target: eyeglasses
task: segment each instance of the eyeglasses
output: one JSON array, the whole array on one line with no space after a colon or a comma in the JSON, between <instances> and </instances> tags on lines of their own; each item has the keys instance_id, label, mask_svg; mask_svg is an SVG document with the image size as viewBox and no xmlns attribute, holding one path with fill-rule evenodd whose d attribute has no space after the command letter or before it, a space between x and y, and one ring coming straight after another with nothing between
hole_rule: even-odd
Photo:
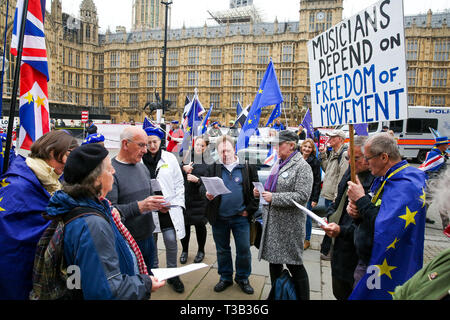
<instances>
[{"instance_id":1,"label":"eyeglasses","mask_svg":"<svg viewBox=\"0 0 450 320\"><path fill-rule=\"evenodd\" d=\"M372 159L381 155L383 153L379 153L373 156L368 158L364 156L364 158L367 162L368 161Z\"/></svg>"},{"instance_id":2,"label":"eyeglasses","mask_svg":"<svg viewBox=\"0 0 450 320\"><path fill-rule=\"evenodd\" d=\"M355 157L355 161L359 161L362 157ZM350 158L347 154L345 157L345 158L347 161L351 159Z\"/></svg>"},{"instance_id":3,"label":"eyeglasses","mask_svg":"<svg viewBox=\"0 0 450 320\"><path fill-rule=\"evenodd\" d=\"M147 148L149 145L145 143L137 143L131 140L127 139L128 142L134 143L140 148Z\"/></svg>"}]
</instances>

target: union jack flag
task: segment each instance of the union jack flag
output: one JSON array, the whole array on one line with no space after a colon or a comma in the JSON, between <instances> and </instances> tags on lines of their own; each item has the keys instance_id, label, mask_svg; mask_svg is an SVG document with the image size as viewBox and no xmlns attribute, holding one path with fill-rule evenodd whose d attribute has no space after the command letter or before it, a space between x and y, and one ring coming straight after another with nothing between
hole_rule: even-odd
<instances>
[{"instance_id":1,"label":"union jack flag","mask_svg":"<svg viewBox=\"0 0 450 320\"><path fill-rule=\"evenodd\" d=\"M266 158L264 162L265 165L272 166L277 163L278 159L278 155L276 150L275 150L272 145L271 147Z\"/></svg>"},{"instance_id":2,"label":"union jack flag","mask_svg":"<svg viewBox=\"0 0 450 320\"><path fill-rule=\"evenodd\" d=\"M45 0L29 0L27 14L23 44L22 62L20 72L20 96L19 113L20 121L19 148L29 150L32 143L41 136L50 131L49 120L49 113L48 92L47 83L49 78L44 29L45 4ZM14 22L11 46L11 54L17 56L20 28L21 30L21 19L24 8L24 0L18 0L15 12Z\"/></svg>"}]
</instances>

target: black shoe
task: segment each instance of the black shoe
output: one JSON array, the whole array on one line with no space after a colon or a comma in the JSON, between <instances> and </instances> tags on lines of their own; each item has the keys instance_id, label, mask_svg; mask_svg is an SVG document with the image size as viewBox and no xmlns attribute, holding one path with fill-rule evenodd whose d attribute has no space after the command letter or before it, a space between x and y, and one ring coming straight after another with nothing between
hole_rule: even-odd
<instances>
[{"instance_id":1,"label":"black shoe","mask_svg":"<svg viewBox=\"0 0 450 320\"><path fill-rule=\"evenodd\" d=\"M182 252L180 256L180 263L182 264L186 264L188 256L188 252Z\"/></svg>"},{"instance_id":2,"label":"black shoe","mask_svg":"<svg viewBox=\"0 0 450 320\"><path fill-rule=\"evenodd\" d=\"M167 283L171 285L175 292L176 291L178 293L183 293L184 291L184 285L181 281L179 277L177 276L178 277L171 278L167 280Z\"/></svg>"},{"instance_id":3,"label":"black shoe","mask_svg":"<svg viewBox=\"0 0 450 320\"><path fill-rule=\"evenodd\" d=\"M233 284L231 281L225 281L221 280L215 285L214 290L216 292L221 292L225 290L225 289Z\"/></svg>"},{"instance_id":4,"label":"black shoe","mask_svg":"<svg viewBox=\"0 0 450 320\"><path fill-rule=\"evenodd\" d=\"M194 263L199 263L203 261L205 255L204 252L198 251L196 256L194 260Z\"/></svg>"},{"instance_id":5,"label":"black shoe","mask_svg":"<svg viewBox=\"0 0 450 320\"><path fill-rule=\"evenodd\" d=\"M247 294L253 294L254 292L254 290L251 286L248 280L235 280L236 282L240 287L243 292Z\"/></svg>"}]
</instances>

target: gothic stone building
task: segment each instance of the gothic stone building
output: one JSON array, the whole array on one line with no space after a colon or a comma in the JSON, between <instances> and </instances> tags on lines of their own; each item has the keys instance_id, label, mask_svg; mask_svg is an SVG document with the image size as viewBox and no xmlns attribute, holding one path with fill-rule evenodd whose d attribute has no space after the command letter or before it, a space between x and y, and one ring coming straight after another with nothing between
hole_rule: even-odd
<instances>
[{"instance_id":1,"label":"gothic stone building","mask_svg":"<svg viewBox=\"0 0 450 320\"><path fill-rule=\"evenodd\" d=\"M342 20L343 0L300 0L299 21L225 24L208 27L169 29L168 36L166 98L171 101L171 106L165 114L165 120L180 119L186 96L192 96L196 87L204 107L214 104L213 118L224 123L236 118L235 109L238 100L244 106L252 103L270 58L273 60L285 102L285 115L292 127L298 124L310 103L306 41ZM161 94L162 72L162 54L164 31L161 27L161 7L158 7L158 28L142 25L146 15L136 11L136 5L159 3L159 1L134 1L134 23L131 33L120 27L114 32L99 34L97 11L93 0L82 0L79 19L62 12L60 0L52 0L51 11L46 13L45 26L50 74L49 91L49 102L86 107L107 107L113 121L142 121L144 114L143 107L146 103L155 101L155 92ZM448 84L449 70L450 33L447 24L450 12L405 16L405 27L408 73L409 105L448 106L450 102L450 92ZM4 96L11 95L13 69L12 64L5 76ZM11 36L15 1L10 1L8 26L8 40ZM0 30L4 30L5 1L1 3ZM264 108L262 119L267 119L272 108ZM8 56L9 62L15 58Z\"/></svg>"}]
</instances>

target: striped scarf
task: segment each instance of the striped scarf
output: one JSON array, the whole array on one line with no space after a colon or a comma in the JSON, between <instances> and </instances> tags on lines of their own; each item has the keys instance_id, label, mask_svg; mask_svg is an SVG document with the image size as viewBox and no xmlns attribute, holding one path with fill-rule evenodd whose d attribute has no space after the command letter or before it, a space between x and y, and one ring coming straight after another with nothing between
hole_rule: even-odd
<instances>
[{"instance_id":1,"label":"striped scarf","mask_svg":"<svg viewBox=\"0 0 450 320\"><path fill-rule=\"evenodd\" d=\"M148 271L143 257L141 252L136 242L128 230L123 224L121 221L120 214L116 208L112 207L111 208L111 212L113 219L114 222L120 232L126 240L137 258L138 266L140 274L143 274L148 275Z\"/></svg>"}]
</instances>

